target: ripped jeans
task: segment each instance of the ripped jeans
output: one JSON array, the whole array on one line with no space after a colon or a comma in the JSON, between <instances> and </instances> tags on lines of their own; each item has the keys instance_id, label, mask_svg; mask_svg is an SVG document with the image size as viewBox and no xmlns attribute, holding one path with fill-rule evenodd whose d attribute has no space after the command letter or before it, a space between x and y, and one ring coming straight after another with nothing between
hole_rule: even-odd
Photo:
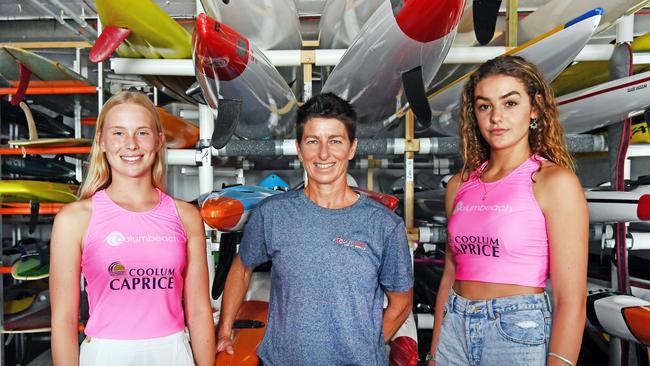
<instances>
[{"instance_id":1,"label":"ripped jeans","mask_svg":"<svg viewBox=\"0 0 650 366\"><path fill-rule=\"evenodd\" d=\"M552 318L550 301L546 293L513 296L488 300L469 300L458 295L451 289L444 310L442 328L435 355L436 366L458 366L463 365L480 366L503 365L532 366L545 365L546 363Z\"/></svg>"}]
</instances>

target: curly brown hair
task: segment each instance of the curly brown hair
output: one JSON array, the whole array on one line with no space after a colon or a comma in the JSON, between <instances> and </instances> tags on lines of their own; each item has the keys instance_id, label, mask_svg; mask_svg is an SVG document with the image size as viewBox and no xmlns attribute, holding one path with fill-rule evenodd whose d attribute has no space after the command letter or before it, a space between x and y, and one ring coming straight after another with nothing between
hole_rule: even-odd
<instances>
[{"instance_id":1,"label":"curly brown hair","mask_svg":"<svg viewBox=\"0 0 650 366\"><path fill-rule=\"evenodd\" d=\"M459 119L459 123L461 146L461 153L464 163L461 173L464 181L484 162L490 159L490 148L480 132L474 111L475 89L479 82L489 76L502 75L513 77L521 81L531 99L531 104L538 112L537 129L530 129L528 140L533 154L537 154L558 165L575 171L574 162L568 151L564 137L563 128L559 120L559 115L552 90L544 78L540 70L533 64L518 56L501 56L485 62L470 76L463 89Z\"/></svg>"}]
</instances>

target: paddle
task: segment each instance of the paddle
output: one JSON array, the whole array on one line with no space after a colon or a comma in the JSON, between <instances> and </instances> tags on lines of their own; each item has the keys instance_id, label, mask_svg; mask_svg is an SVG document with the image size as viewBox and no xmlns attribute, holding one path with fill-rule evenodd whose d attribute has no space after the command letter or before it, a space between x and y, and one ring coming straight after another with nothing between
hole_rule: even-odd
<instances>
[{"instance_id":1,"label":"paddle","mask_svg":"<svg viewBox=\"0 0 650 366\"><path fill-rule=\"evenodd\" d=\"M474 0L472 5L473 9L473 13L474 31L478 42L482 45L488 44L492 39L494 35L499 9L501 4L501 0Z\"/></svg>"}]
</instances>

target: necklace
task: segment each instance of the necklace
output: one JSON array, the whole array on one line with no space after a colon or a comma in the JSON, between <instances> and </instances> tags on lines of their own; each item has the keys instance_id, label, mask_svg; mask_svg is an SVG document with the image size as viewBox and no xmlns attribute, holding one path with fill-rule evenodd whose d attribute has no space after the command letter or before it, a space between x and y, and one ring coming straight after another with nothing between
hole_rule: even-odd
<instances>
[{"instance_id":1,"label":"necklace","mask_svg":"<svg viewBox=\"0 0 650 366\"><path fill-rule=\"evenodd\" d=\"M498 183L497 183L492 187L489 189L487 189L485 182L484 183L481 179L481 182L484 192L482 198L483 202L485 200L489 192L490 192L497 188L505 179L501 178Z\"/></svg>"},{"instance_id":2,"label":"necklace","mask_svg":"<svg viewBox=\"0 0 650 366\"><path fill-rule=\"evenodd\" d=\"M495 189L501 184L510 173L509 173L499 179L490 189L488 189L485 182L480 178L479 179L483 188L484 192L482 196L482 201L484 201L487 197L488 193L489 193ZM484 172L481 172L481 178L483 173ZM495 183L496 182L489 182L491 183Z\"/></svg>"},{"instance_id":3,"label":"necklace","mask_svg":"<svg viewBox=\"0 0 650 366\"><path fill-rule=\"evenodd\" d=\"M489 189L487 188L486 184L481 178L483 174L487 167L487 163L482 170L479 179L480 183L481 182L484 192L482 196L482 200L484 201L487 197L488 193L489 193L495 189L502 183L506 180L506 178L510 176L514 171L519 169L528 159L521 163L509 172L501 177L495 185ZM489 182L492 183L496 183L494 182Z\"/></svg>"}]
</instances>

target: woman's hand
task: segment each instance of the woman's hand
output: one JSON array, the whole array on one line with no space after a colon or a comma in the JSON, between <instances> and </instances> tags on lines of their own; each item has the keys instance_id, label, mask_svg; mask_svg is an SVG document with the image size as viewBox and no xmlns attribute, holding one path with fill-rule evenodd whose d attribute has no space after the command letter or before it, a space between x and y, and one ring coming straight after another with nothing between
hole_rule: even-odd
<instances>
[{"instance_id":1,"label":"woman's hand","mask_svg":"<svg viewBox=\"0 0 650 366\"><path fill-rule=\"evenodd\" d=\"M239 256L240 255L236 255L233 261L226 280L221 306L221 310L217 329L217 354L224 351L228 354L234 354L232 328L235 321L236 315L247 291L254 268L248 268L244 266Z\"/></svg>"},{"instance_id":2,"label":"woman's hand","mask_svg":"<svg viewBox=\"0 0 650 366\"><path fill-rule=\"evenodd\" d=\"M221 333L218 337L217 342L217 348L216 350L217 354L224 351L228 354L234 354L233 342L231 334L227 335L221 335Z\"/></svg>"}]
</instances>

